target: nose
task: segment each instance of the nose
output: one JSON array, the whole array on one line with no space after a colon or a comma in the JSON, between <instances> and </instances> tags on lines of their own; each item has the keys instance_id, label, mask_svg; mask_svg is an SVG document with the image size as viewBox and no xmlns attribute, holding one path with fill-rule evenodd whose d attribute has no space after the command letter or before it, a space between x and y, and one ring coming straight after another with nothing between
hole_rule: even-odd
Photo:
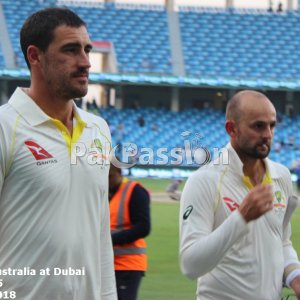
<instances>
[{"instance_id":1,"label":"nose","mask_svg":"<svg viewBox=\"0 0 300 300\"><path fill-rule=\"evenodd\" d=\"M81 52L79 61L80 67L83 67L89 69L91 66L89 55L90 54L83 50Z\"/></svg>"},{"instance_id":2,"label":"nose","mask_svg":"<svg viewBox=\"0 0 300 300\"><path fill-rule=\"evenodd\" d=\"M274 128L270 126L266 126L266 129L265 129L263 137L264 137L264 138L269 140L273 138L274 132Z\"/></svg>"}]
</instances>

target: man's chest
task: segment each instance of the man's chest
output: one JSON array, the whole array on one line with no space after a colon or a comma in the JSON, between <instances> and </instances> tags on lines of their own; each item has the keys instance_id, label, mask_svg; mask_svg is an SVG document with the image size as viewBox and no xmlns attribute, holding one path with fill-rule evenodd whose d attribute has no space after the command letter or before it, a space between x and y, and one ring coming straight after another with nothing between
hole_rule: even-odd
<instances>
[{"instance_id":1,"label":"man's chest","mask_svg":"<svg viewBox=\"0 0 300 300\"><path fill-rule=\"evenodd\" d=\"M221 218L226 218L233 212L238 209L241 204L250 191L250 189L246 186L241 177L236 176L229 179L224 180L223 184L219 188L218 194L219 198L219 208L217 212ZM282 225L283 220L287 205L288 196L285 188L280 180L274 179L271 184L272 185L273 201L273 209L262 217L265 218L266 222L273 230L277 231L281 231Z\"/></svg>"},{"instance_id":2,"label":"man's chest","mask_svg":"<svg viewBox=\"0 0 300 300\"><path fill-rule=\"evenodd\" d=\"M34 128L30 130L27 128L21 128L16 134L14 144L7 155L11 162L7 177L17 178L25 183L32 184L36 187L43 185L44 188L63 185L72 182L76 183L81 182L93 182L99 184L101 177L108 177L110 142L95 128L86 128L74 143L70 137L69 141L64 135L65 134L54 127L49 128Z\"/></svg>"}]
</instances>

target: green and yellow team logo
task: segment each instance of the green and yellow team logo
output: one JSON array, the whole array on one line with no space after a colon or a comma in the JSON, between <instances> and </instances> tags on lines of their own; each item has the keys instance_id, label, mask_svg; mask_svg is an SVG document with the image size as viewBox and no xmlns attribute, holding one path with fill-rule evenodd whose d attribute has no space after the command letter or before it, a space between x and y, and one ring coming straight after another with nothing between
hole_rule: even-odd
<instances>
[{"instance_id":1,"label":"green and yellow team logo","mask_svg":"<svg viewBox=\"0 0 300 300\"><path fill-rule=\"evenodd\" d=\"M101 141L97 138L95 139L94 139L92 143L91 148L97 148L99 152L102 152L103 151L103 147Z\"/></svg>"},{"instance_id":2,"label":"green and yellow team logo","mask_svg":"<svg viewBox=\"0 0 300 300\"><path fill-rule=\"evenodd\" d=\"M286 206L286 202L281 192L282 191L276 191L275 194L275 200L273 204L274 207L278 207L285 208Z\"/></svg>"},{"instance_id":3,"label":"green and yellow team logo","mask_svg":"<svg viewBox=\"0 0 300 300\"><path fill-rule=\"evenodd\" d=\"M107 151L101 142L99 138L94 138L91 144L90 151L91 149L91 154L93 157L94 161L97 161L98 164L102 164L104 162L109 160L109 152L107 155L106 151Z\"/></svg>"}]
</instances>

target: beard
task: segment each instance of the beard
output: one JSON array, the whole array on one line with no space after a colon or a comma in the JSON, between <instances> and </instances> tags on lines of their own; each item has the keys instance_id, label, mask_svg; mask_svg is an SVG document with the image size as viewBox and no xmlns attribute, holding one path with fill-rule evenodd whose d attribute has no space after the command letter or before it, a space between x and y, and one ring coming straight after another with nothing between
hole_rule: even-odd
<instances>
[{"instance_id":1,"label":"beard","mask_svg":"<svg viewBox=\"0 0 300 300\"><path fill-rule=\"evenodd\" d=\"M77 83L76 86L72 80L74 78L70 78L65 80L57 82L53 82L53 81L49 82L49 86L52 86L52 90L55 91L55 95L58 95L63 98L67 100L75 99L84 97L87 93L88 89L88 84L86 83Z\"/></svg>"},{"instance_id":2,"label":"beard","mask_svg":"<svg viewBox=\"0 0 300 300\"><path fill-rule=\"evenodd\" d=\"M82 98L87 94L88 90L88 82L85 80L77 80L78 76L87 76L87 79L89 74L88 70L82 68L70 74L67 73L62 70L58 70L56 76L53 76L54 73L52 69L46 69L45 76L48 85L51 89L54 95L56 95L67 100L71 100L77 98Z\"/></svg>"},{"instance_id":3,"label":"beard","mask_svg":"<svg viewBox=\"0 0 300 300\"><path fill-rule=\"evenodd\" d=\"M86 86L84 85L78 87L70 86L69 87L64 89L61 94L65 97L63 98L70 99L81 98L85 96L87 94L88 88L86 84Z\"/></svg>"},{"instance_id":4,"label":"beard","mask_svg":"<svg viewBox=\"0 0 300 300\"><path fill-rule=\"evenodd\" d=\"M270 145L267 143L261 143L252 147L245 147L240 149L248 156L255 159L263 159L267 157L268 157L269 154L271 149ZM265 148L263 151L262 147Z\"/></svg>"}]
</instances>

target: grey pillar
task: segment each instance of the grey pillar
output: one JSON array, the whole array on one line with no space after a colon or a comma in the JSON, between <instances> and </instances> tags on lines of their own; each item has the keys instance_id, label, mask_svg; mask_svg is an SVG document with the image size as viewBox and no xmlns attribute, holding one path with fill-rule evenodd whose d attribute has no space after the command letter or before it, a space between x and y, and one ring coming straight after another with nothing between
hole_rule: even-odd
<instances>
[{"instance_id":1,"label":"grey pillar","mask_svg":"<svg viewBox=\"0 0 300 300\"><path fill-rule=\"evenodd\" d=\"M7 102L9 97L8 92L8 81L6 80L0 80L0 105L1 105Z\"/></svg>"},{"instance_id":2,"label":"grey pillar","mask_svg":"<svg viewBox=\"0 0 300 300\"><path fill-rule=\"evenodd\" d=\"M287 3L287 10L293 10L294 8L293 4L293 0L288 0Z\"/></svg>"},{"instance_id":3,"label":"grey pillar","mask_svg":"<svg viewBox=\"0 0 300 300\"><path fill-rule=\"evenodd\" d=\"M180 107L179 106L180 102L179 104L179 88L177 87L172 87L171 98L171 111L176 112L178 112Z\"/></svg>"},{"instance_id":4,"label":"grey pillar","mask_svg":"<svg viewBox=\"0 0 300 300\"><path fill-rule=\"evenodd\" d=\"M175 7L175 1L173 0L165 0L165 6L167 11L174 11Z\"/></svg>"},{"instance_id":5,"label":"grey pillar","mask_svg":"<svg viewBox=\"0 0 300 300\"><path fill-rule=\"evenodd\" d=\"M233 8L234 6L234 0L226 0L226 8Z\"/></svg>"}]
</instances>

